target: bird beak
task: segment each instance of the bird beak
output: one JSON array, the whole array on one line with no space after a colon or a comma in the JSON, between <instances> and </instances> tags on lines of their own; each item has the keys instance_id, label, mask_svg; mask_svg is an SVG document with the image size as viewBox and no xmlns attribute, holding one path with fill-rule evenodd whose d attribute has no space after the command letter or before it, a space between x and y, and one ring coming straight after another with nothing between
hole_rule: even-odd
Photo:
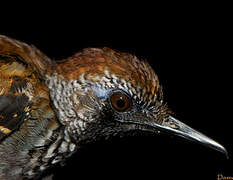
<instances>
[{"instance_id":1,"label":"bird beak","mask_svg":"<svg viewBox=\"0 0 233 180\"><path fill-rule=\"evenodd\" d=\"M154 123L146 124L148 125L159 130L168 132L172 134L176 134L177 135L185 138L199 143L203 145L224 153L227 157L228 159L228 154L225 148L221 145L215 141L201 133L197 131L183 123L179 121L173 117L169 115L167 119L161 123L160 124Z\"/></svg>"}]
</instances>

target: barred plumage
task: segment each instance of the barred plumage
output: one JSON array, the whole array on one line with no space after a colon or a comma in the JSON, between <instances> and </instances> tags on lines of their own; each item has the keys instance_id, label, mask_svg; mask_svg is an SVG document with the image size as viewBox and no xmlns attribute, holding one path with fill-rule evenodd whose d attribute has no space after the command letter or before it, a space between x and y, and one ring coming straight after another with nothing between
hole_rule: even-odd
<instances>
[{"instance_id":1,"label":"barred plumage","mask_svg":"<svg viewBox=\"0 0 233 180\"><path fill-rule=\"evenodd\" d=\"M62 163L84 144L90 141L94 141L101 136L107 138L116 134L136 129L144 131L152 131L156 132L162 130L169 131L195 141L199 141L215 149L226 153L224 147L184 124L172 117L163 101L162 94L162 90L157 76L149 64L145 60L140 60L135 56L126 53L118 52L108 48L87 48L64 60L57 62L53 61L33 46L31 46L13 39L0 35L0 179L31 179L40 178L45 170L57 163Z\"/></svg>"}]
</instances>

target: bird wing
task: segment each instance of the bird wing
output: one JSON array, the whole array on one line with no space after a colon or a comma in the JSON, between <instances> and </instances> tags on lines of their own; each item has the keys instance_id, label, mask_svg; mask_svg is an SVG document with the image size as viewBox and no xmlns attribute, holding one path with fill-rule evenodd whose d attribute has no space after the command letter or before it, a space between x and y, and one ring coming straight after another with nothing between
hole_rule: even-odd
<instances>
[{"instance_id":1,"label":"bird wing","mask_svg":"<svg viewBox=\"0 0 233 180\"><path fill-rule=\"evenodd\" d=\"M49 93L46 86L43 81L43 76L46 70L46 65L48 69L51 62L50 59L43 54L37 49L33 46L28 45L19 41L0 35L0 142L8 136L14 131L20 128L23 122L28 119L36 105L41 106L48 107L49 102ZM35 115L39 113L34 112L34 116ZM42 104L42 99L44 104ZM47 102L43 101L47 100Z\"/></svg>"}]
</instances>

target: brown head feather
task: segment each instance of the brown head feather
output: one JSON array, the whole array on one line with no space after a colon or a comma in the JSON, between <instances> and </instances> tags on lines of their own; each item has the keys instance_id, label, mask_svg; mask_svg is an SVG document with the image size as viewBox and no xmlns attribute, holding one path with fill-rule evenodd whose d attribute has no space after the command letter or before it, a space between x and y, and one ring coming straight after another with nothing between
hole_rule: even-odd
<instances>
[{"instance_id":1,"label":"brown head feather","mask_svg":"<svg viewBox=\"0 0 233 180\"><path fill-rule=\"evenodd\" d=\"M127 53L118 52L113 50L109 48L88 48L79 52L65 60L60 62L57 67L58 74L62 75L65 79L70 80L78 80L82 77L89 81L98 81L96 77L110 76L114 76L127 82L131 83L135 89L144 89L145 94L150 101L154 101L156 96L160 95L160 87L158 78L154 71L148 63L144 60L140 61L137 57Z\"/></svg>"}]
</instances>

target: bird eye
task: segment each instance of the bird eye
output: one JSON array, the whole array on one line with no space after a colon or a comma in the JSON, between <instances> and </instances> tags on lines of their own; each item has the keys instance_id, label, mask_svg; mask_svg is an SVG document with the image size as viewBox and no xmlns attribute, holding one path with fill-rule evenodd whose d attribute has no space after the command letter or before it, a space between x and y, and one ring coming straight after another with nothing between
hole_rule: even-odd
<instances>
[{"instance_id":1,"label":"bird eye","mask_svg":"<svg viewBox=\"0 0 233 180\"><path fill-rule=\"evenodd\" d=\"M125 95L119 92L115 92L117 93L112 94L110 98L111 103L113 108L118 111L123 112L129 110L131 108L132 104L131 100Z\"/></svg>"}]
</instances>

